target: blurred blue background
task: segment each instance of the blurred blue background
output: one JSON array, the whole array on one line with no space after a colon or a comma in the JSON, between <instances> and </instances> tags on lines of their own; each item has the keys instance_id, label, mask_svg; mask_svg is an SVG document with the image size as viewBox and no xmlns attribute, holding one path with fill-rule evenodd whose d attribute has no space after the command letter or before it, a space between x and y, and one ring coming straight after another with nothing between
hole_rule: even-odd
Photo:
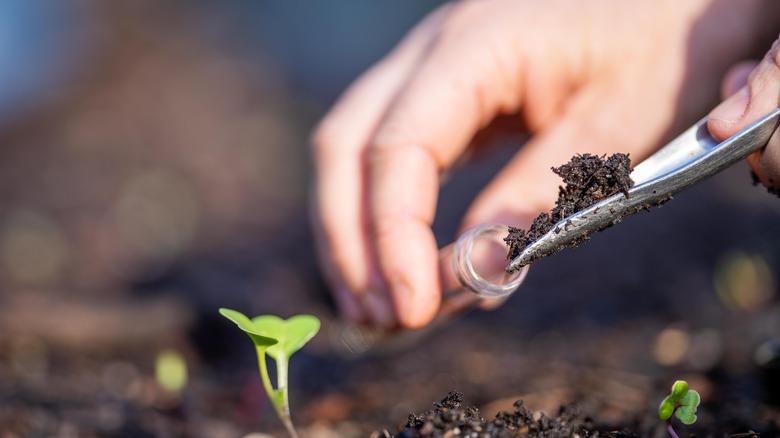
<instances>
[{"instance_id":1,"label":"blurred blue background","mask_svg":"<svg viewBox=\"0 0 780 438\"><path fill-rule=\"evenodd\" d=\"M62 89L73 85L73 81L78 81L78 73L85 63L91 62L90 56L94 56L95 36L91 31L95 18L84 2L61 2L45 0L9 0L0 3L0 63L3 67L0 71L0 118L7 123L9 119L19 118L38 104L44 104L59 95Z\"/></svg>"}]
</instances>

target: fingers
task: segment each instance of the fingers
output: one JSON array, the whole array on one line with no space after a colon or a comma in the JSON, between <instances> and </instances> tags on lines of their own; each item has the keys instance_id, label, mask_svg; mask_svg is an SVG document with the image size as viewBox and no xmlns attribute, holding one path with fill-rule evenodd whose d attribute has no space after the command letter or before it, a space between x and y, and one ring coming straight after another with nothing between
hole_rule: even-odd
<instances>
[{"instance_id":1,"label":"fingers","mask_svg":"<svg viewBox=\"0 0 780 438\"><path fill-rule=\"evenodd\" d=\"M746 78L744 72L746 65L742 64L732 69L723 84L723 91L730 91L734 93L709 114L708 127L713 136L721 140L729 137L778 107L780 103L780 47L777 39L767 54ZM748 157L748 162L763 184L774 190L780 189L780 135L776 132L766 147ZM742 80L743 86L734 92Z\"/></svg>"},{"instance_id":2,"label":"fingers","mask_svg":"<svg viewBox=\"0 0 780 438\"><path fill-rule=\"evenodd\" d=\"M358 82L323 121L315 136L316 192L315 219L327 274L335 285L339 304L358 319L362 316L385 326L393 315L383 306L384 290L388 288L401 325L418 328L430 321L437 311L441 294L437 264L437 249L430 226L433 219L440 175L462 154L475 133L498 115L517 113L523 103L523 119L532 131L548 126L583 81L592 56L562 35L551 38L529 38L545 34L551 23L543 23L542 16L572 24L577 13L564 9L553 15L536 14L537 3L494 0L455 3L420 44L411 44L413 54L393 56ZM526 90L525 83L533 81L535 87ZM348 293L356 290L358 300ZM393 58L413 61L393 62Z\"/></svg>"},{"instance_id":3,"label":"fingers","mask_svg":"<svg viewBox=\"0 0 780 438\"><path fill-rule=\"evenodd\" d=\"M438 166L424 149L413 146L402 146L397 148L375 150L371 157L372 171L371 216L374 233L373 240L385 286L390 291L399 321L403 326L414 328L427 324L438 310L440 290L438 279L438 249L430 227L433 219L438 189Z\"/></svg>"},{"instance_id":4,"label":"fingers","mask_svg":"<svg viewBox=\"0 0 780 438\"><path fill-rule=\"evenodd\" d=\"M370 234L365 217L366 171L363 156L370 138L385 111L413 68L424 54L448 8L444 7L433 13L409 34L407 38L383 61L361 77L340 99L315 130L312 140L316 176L313 197L313 222L322 269L332 287L335 299L344 316L355 322L370 322L382 326L393 325L395 319L390 306L379 290L373 254L367 243Z\"/></svg>"},{"instance_id":5,"label":"fingers","mask_svg":"<svg viewBox=\"0 0 780 438\"><path fill-rule=\"evenodd\" d=\"M480 17L494 16L484 11L463 9L467 5L480 9L484 2L471 2L451 12L463 17L450 15L437 41L384 116L372 140L369 151L370 175L370 219L374 233L375 251L383 277L392 297L401 324L411 328L424 326L433 318L439 308L441 292L439 281L437 246L430 226L433 221L439 184L439 175L461 155L476 132L498 113L517 111L522 94L521 56L510 52L507 46L517 42L498 39L496 35L513 35L509 22L480 23ZM494 32L483 32L488 26L507 27Z\"/></svg>"},{"instance_id":6,"label":"fingers","mask_svg":"<svg viewBox=\"0 0 780 438\"><path fill-rule=\"evenodd\" d=\"M588 53L565 38L530 38L543 34L547 26L541 19L518 21L518 17L543 17L532 9L538 4L509 1L474 1L457 3L444 20L434 43L383 117L370 143L368 161L370 165L369 220L374 233L374 249L385 284L390 290L401 324L411 328L423 326L433 318L439 306L441 291L437 267L437 248L430 228L434 215L439 175L451 166L464 151L476 133L498 115L517 113L522 107L524 120L529 128L536 130L551 123L581 82L586 70ZM533 80L536 86L528 90L524 84Z\"/></svg>"}]
</instances>

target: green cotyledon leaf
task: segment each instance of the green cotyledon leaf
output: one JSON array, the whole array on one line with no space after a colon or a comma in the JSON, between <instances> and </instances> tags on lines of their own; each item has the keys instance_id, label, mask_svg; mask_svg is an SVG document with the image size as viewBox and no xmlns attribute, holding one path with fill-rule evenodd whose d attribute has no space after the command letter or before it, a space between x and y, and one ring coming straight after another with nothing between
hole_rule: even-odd
<instances>
[{"instance_id":1,"label":"green cotyledon leaf","mask_svg":"<svg viewBox=\"0 0 780 438\"><path fill-rule=\"evenodd\" d=\"M255 325L253 323L247 316L240 312L230 309L220 307L219 312L221 315L235 323L241 330L248 334L256 346L266 348L278 344L278 339L265 335L256 329Z\"/></svg>"},{"instance_id":2,"label":"green cotyledon leaf","mask_svg":"<svg viewBox=\"0 0 780 438\"><path fill-rule=\"evenodd\" d=\"M687 392L688 392L689 386L687 382L682 380L678 380L673 384L672 389L672 397L675 401L679 401L683 399Z\"/></svg>"},{"instance_id":3,"label":"green cotyledon leaf","mask_svg":"<svg viewBox=\"0 0 780 438\"><path fill-rule=\"evenodd\" d=\"M671 417L674 412L675 405L674 401L670 395L665 398L661 403L658 410L659 416L661 420L667 420Z\"/></svg>"},{"instance_id":4,"label":"green cotyledon leaf","mask_svg":"<svg viewBox=\"0 0 780 438\"><path fill-rule=\"evenodd\" d=\"M264 315L253 318L251 321L256 331L263 336L270 337L279 340L278 344L269 347L267 353L274 359L279 360L283 357L289 357L304 346L310 339L316 335L320 328L320 323L319 319L311 315L297 315L285 320L274 315Z\"/></svg>"},{"instance_id":5,"label":"green cotyledon leaf","mask_svg":"<svg viewBox=\"0 0 780 438\"><path fill-rule=\"evenodd\" d=\"M694 390L689 390L680 402L680 404L684 406L688 406L696 408L700 403L700 396L698 392Z\"/></svg>"},{"instance_id":6,"label":"green cotyledon leaf","mask_svg":"<svg viewBox=\"0 0 780 438\"><path fill-rule=\"evenodd\" d=\"M675 416L683 423L687 425L691 425L695 423L698 417L695 414L697 408L690 406L679 406L675 412Z\"/></svg>"}]
</instances>

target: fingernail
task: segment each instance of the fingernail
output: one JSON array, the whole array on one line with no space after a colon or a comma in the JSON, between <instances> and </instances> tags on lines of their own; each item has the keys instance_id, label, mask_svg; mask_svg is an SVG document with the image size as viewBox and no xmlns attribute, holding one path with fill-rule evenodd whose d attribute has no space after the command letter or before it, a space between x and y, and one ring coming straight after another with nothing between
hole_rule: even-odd
<instances>
[{"instance_id":1,"label":"fingernail","mask_svg":"<svg viewBox=\"0 0 780 438\"><path fill-rule=\"evenodd\" d=\"M738 122L745 112L746 112L750 97L748 87L743 87L738 91L720 104L710 112L709 117L712 121L717 121L726 125L732 125Z\"/></svg>"}]
</instances>

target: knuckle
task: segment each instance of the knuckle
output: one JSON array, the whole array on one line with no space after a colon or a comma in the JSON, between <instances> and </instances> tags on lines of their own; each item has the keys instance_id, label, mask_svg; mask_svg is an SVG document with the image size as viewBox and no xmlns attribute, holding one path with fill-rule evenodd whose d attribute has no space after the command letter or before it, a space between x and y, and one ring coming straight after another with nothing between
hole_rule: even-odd
<instances>
[{"instance_id":1,"label":"knuckle","mask_svg":"<svg viewBox=\"0 0 780 438\"><path fill-rule=\"evenodd\" d=\"M439 153L431 146L407 136L408 137L399 137L396 141L379 143L365 151L365 162L372 170L379 171L387 166L391 166L396 169L402 163L418 162L423 159L440 173L444 168L443 159Z\"/></svg>"},{"instance_id":2,"label":"knuckle","mask_svg":"<svg viewBox=\"0 0 780 438\"><path fill-rule=\"evenodd\" d=\"M386 239L390 238L398 231L397 222L391 218L387 217L376 217L373 222L372 235L374 241L380 244Z\"/></svg>"},{"instance_id":3,"label":"knuckle","mask_svg":"<svg viewBox=\"0 0 780 438\"><path fill-rule=\"evenodd\" d=\"M751 79L759 79L764 75L770 71L774 74L780 70L780 38L777 38L772 44L770 48L758 65L750 75Z\"/></svg>"},{"instance_id":4,"label":"knuckle","mask_svg":"<svg viewBox=\"0 0 780 438\"><path fill-rule=\"evenodd\" d=\"M780 69L780 37L774 41L768 54L768 58L773 62L775 69Z\"/></svg>"},{"instance_id":5,"label":"knuckle","mask_svg":"<svg viewBox=\"0 0 780 438\"><path fill-rule=\"evenodd\" d=\"M391 149L387 147L372 147L367 150L365 154L366 163L369 167L373 169L382 164L388 161Z\"/></svg>"},{"instance_id":6,"label":"knuckle","mask_svg":"<svg viewBox=\"0 0 780 438\"><path fill-rule=\"evenodd\" d=\"M441 168L444 160L440 152L432 143L425 134L427 132L423 123L414 119L410 113L398 109L389 115L376 132L369 147L366 152L367 163L371 166L383 165L396 157L403 157L407 158L422 154L432 161L437 168Z\"/></svg>"},{"instance_id":7,"label":"knuckle","mask_svg":"<svg viewBox=\"0 0 780 438\"><path fill-rule=\"evenodd\" d=\"M403 144L411 143L413 139L413 134L416 130L410 116L403 108L394 109L385 119L375 134L371 146L371 150L386 150L394 148L398 145Z\"/></svg>"},{"instance_id":8,"label":"knuckle","mask_svg":"<svg viewBox=\"0 0 780 438\"><path fill-rule=\"evenodd\" d=\"M419 146L419 142L413 134L414 130L410 126L410 122L401 117L391 117L377 130L368 149L366 151L367 164L373 168L389 162L393 157L409 155L410 150Z\"/></svg>"},{"instance_id":9,"label":"knuckle","mask_svg":"<svg viewBox=\"0 0 780 438\"><path fill-rule=\"evenodd\" d=\"M780 82L780 40L775 40L772 46L757 66L753 70L750 74L748 79L748 83L751 89L751 94L756 96L764 94L768 90L776 90L776 85L771 85Z\"/></svg>"},{"instance_id":10,"label":"knuckle","mask_svg":"<svg viewBox=\"0 0 780 438\"><path fill-rule=\"evenodd\" d=\"M410 215L394 213L390 211L379 212L375 211L372 215L370 234L379 247L383 246L388 243L401 240L413 239L415 235L418 235L421 229L429 229L430 227L426 219L414 214Z\"/></svg>"}]
</instances>

